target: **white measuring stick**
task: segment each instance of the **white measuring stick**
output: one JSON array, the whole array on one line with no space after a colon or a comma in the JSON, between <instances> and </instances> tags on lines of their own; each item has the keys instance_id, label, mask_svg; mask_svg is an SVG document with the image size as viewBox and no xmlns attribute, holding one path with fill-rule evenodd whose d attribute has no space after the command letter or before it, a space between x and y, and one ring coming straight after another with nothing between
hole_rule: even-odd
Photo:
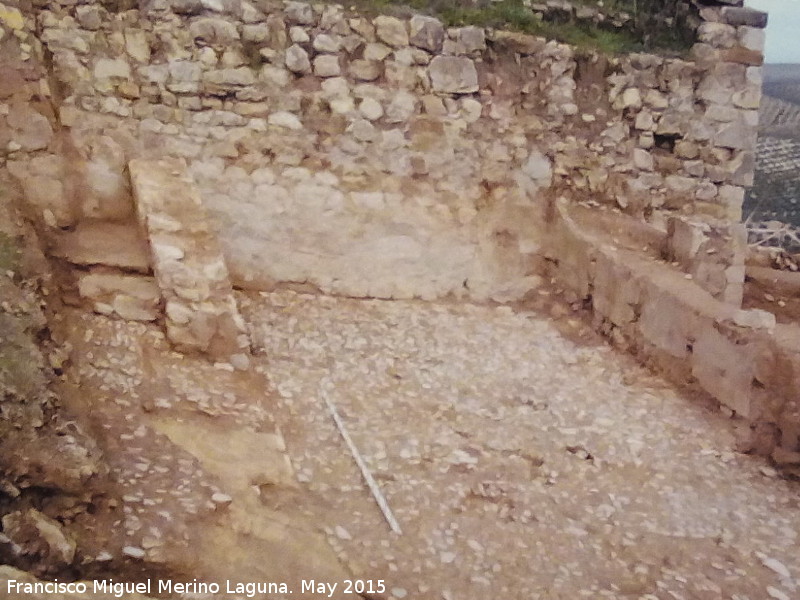
<instances>
[{"instance_id":1,"label":"white measuring stick","mask_svg":"<svg viewBox=\"0 0 800 600\"><path fill-rule=\"evenodd\" d=\"M366 482L385 519L394 533L402 536L402 531L377 483L372 476L354 443L350 437L334 405L328 396L327 392L320 385L320 394L325 402L338 429L342 437L346 443Z\"/></svg>"}]
</instances>

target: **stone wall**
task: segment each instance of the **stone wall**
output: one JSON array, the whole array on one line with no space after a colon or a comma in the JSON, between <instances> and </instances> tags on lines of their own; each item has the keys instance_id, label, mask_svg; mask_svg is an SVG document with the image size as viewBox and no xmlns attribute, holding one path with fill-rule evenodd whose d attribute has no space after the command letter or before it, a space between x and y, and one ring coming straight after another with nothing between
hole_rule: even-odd
<instances>
[{"instance_id":1,"label":"stone wall","mask_svg":"<svg viewBox=\"0 0 800 600\"><path fill-rule=\"evenodd\" d=\"M137 10L108 11L109 4L69 2L26 13L1 4L0 164L19 180L29 212L51 244L50 253L75 268L74 290L67 283L64 297L128 319L163 319L164 277L152 278L153 249L136 221L128 165L134 158L182 158L215 227L233 283L262 290L285 283L309 284L325 292L359 296L517 300L548 276L594 310L598 327L684 382L693 382L765 434L757 449L780 461L795 460L800 452L796 332L762 311L741 311L744 256L740 215L744 189L752 180L765 15L724 2L702 4L698 40L689 59L641 54L609 58L527 35L469 27L446 30L435 18L350 17L338 6L289 2L280 6L224 0L154 0ZM577 227L569 208L581 208L592 235ZM613 227L606 215L627 219Z\"/></svg>"},{"instance_id":2,"label":"stone wall","mask_svg":"<svg viewBox=\"0 0 800 600\"><path fill-rule=\"evenodd\" d=\"M679 384L700 390L715 400L729 414L745 424L739 447L741 451L767 455L795 476L800 474L800 333L796 323L776 323L775 315L758 309L743 310L723 297L716 298L689 273L676 269L662 257L675 250L675 243L681 236L668 237L658 230L645 227L637 230L629 225L601 212L576 211L567 201L559 201L553 214L548 251L552 261L551 274L567 292L591 309L596 327L618 346L635 354Z\"/></svg>"},{"instance_id":3,"label":"stone wall","mask_svg":"<svg viewBox=\"0 0 800 600\"><path fill-rule=\"evenodd\" d=\"M0 128L0 158L25 186L30 203L47 226L69 231L85 221L136 224L125 165L134 157L172 156L185 158L215 221L234 283L258 289L288 282L309 284L325 292L362 296L515 300L536 286L546 204L557 194L614 205L657 222L662 210L739 218L744 187L752 178L764 14L731 6L706 6L691 59L638 55L608 58L523 34L470 27L445 29L435 18L358 17L333 4L152 0L135 10L111 11L108 2L50 3L20 17L19 32L36 32L23 45L23 63L48 67L37 83L43 107L4 99Z\"/></svg>"}]
</instances>

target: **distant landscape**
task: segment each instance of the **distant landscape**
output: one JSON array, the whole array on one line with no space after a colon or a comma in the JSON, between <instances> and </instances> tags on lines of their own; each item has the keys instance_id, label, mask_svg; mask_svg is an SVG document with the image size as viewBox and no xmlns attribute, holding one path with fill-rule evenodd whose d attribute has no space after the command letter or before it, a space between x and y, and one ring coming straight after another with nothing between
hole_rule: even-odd
<instances>
[{"instance_id":1,"label":"distant landscape","mask_svg":"<svg viewBox=\"0 0 800 600\"><path fill-rule=\"evenodd\" d=\"M775 98L800 105L800 64L769 64L764 66L763 72L764 78L764 92L768 95Z\"/></svg>"},{"instance_id":2,"label":"distant landscape","mask_svg":"<svg viewBox=\"0 0 800 600\"><path fill-rule=\"evenodd\" d=\"M760 125L754 185L748 192L744 207L744 216L756 221L769 221L774 220L800 227L800 64L769 64L764 67L764 94L760 114Z\"/></svg>"}]
</instances>

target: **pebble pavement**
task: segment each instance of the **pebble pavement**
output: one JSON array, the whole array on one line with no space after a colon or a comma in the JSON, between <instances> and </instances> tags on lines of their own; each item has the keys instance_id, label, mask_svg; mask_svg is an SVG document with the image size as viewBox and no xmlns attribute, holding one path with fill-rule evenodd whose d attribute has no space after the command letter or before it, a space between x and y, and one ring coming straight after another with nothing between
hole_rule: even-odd
<instances>
[{"instance_id":1,"label":"pebble pavement","mask_svg":"<svg viewBox=\"0 0 800 600\"><path fill-rule=\"evenodd\" d=\"M274 416L282 430L298 477L309 492L307 510L325 523L331 545L359 578L388 581L386 593L373 597L454 600L500 597L511 599L609 598L758 600L799 598L800 562L796 551L800 518L797 484L780 479L762 460L734 453L734 423L700 406L605 345L576 345L538 314L498 307L341 299L284 291L240 296L238 300L258 350L267 356L269 375L278 392ZM324 385L404 531L401 536L391 533L372 499L320 396Z\"/></svg>"}]
</instances>

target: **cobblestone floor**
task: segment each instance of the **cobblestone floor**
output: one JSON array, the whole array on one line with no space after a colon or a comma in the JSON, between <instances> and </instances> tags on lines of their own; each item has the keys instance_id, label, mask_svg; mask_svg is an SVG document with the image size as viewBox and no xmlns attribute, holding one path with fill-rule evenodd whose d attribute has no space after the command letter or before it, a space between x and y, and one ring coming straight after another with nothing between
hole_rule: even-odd
<instances>
[{"instance_id":1,"label":"cobblestone floor","mask_svg":"<svg viewBox=\"0 0 800 600\"><path fill-rule=\"evenodd\" d=\"M734 423L675 392L665 383L603 345L577 345L559 334L553 324L537 315L503 308L339 299L283 292L239 297L243 313L253 330L255 343L267 356L269 374L279 393L275 417L283 431L297 475L315 500L297 508L325 521L331 544L359 578L388 581L386 597L443 600L608 598L749 600L798 598L800 509L797 485L780 479L762 460L734 453ZM368 492L319 395L328 380L330 394L404 530L400 537L390 532Z\"/></svg>"}]
</instances>

